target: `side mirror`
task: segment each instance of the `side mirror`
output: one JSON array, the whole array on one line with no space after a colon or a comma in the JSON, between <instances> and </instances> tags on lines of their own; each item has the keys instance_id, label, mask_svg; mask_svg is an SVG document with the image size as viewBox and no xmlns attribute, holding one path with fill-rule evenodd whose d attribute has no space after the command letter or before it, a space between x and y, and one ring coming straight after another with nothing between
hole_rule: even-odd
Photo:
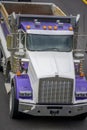
<instances>
[{"instance_id":1,"label":"side mirror","mask_svg":"<svg viewBox=\"0 0 87 130\"><path fill-rule=\"evenodd\" d=\"M87 44L86 42L85 53L87 53Z\"/></svg>"},{"instance_id":2,"label":"side mirror","mask_svg":"<svg viewBox=\"0 0 87 130\"><path fill-rule=\"evenodd\" d=\"M9 36L8 34L6 38L7 44L7 48L10 52L13 47L13 36L9 34Z\"/></svg>"}]
</instances>

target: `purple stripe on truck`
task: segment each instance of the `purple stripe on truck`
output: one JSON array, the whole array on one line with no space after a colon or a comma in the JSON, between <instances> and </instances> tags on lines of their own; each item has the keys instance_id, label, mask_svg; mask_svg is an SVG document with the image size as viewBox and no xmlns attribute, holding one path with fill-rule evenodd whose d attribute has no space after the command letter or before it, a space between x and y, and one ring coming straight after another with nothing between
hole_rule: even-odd
<instances>
[{"instance_id":1,"label":"purple stripe on truck","mask_svg":"<svg viewBox=\"0 0 87 130\"><path fill-rule=\"evenodd\" d=\"M32 93L32 90L30 80L28 75L26 74L25 74L18 76L16 74L15 78L15 82L17 95L17 99L19 99L19 92L22 91L22 92L25 91L31 91Z\"/></svg>"},{"instance_id":2,"label":"purple stripe on truck","mask_svg":"<svg viewBox=\"0 0 87 130\"><path fill-rule=\"evenodd\" d=\"M77 98L75 99L79 100L83 99L87 99L87 81L85 77L81 77L80 76L76 77L75 87L75 91L76 95L79 94L81 95L75 97Z\"/></svg>"}]
</instances>

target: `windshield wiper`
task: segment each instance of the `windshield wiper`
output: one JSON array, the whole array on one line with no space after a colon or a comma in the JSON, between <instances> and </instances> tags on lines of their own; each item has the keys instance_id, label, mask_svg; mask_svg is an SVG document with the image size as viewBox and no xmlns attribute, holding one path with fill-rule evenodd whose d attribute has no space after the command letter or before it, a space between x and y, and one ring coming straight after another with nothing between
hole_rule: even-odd
<instances>
[{"instance_id":1,"label":"windshield wiper","mask_svg":"<svg viewBox=\"0 0 87 130\"><path fill-rule=\"evenodd\" d=\"M32 50L30 48L30 51L53 51L64 52L70 52L71 50L70 49L64 50L62 50L58 48L46 48L44 49L34 49L36 50L32 49Z\"/></svg>"},{"instance_id":2,"label":"windshield wiper","mask_svg":"<svg viewBox=\"0 0 87 130\"><path fill-rule=\"evenodd\" d=\"M48 48L40 50L41 51L61 51L57 48Z\"/></svg>"}]
</instances>

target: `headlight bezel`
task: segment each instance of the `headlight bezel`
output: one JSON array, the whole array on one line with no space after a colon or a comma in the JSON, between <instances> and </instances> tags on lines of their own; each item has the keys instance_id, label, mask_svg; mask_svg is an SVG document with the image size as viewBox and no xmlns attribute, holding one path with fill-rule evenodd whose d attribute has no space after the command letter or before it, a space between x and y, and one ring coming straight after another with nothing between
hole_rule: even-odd
<instances>
[{"instance_id":1,"label":"headlight bezel","mask_svg":"<svg viewBox=\"0 0 87 130\"><path fill-rule=\"evenodd\" d=\"M19 98L30 99L32 99L33 96L32 91L28 91L30 90L26 91L19 91Z\"/></svg>"}]
</instances>

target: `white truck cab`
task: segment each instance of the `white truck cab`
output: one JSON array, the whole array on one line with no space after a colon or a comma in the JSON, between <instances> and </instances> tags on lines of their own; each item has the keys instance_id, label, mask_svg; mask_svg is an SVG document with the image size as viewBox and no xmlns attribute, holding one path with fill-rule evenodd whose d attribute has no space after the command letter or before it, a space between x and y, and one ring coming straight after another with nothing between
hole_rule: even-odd
<instances>
[{"instance_id":1,"label":"white truck cab","mask_svg":"<svg viewBox=\"0 0 87 130\"><path fill-rule=\"evenodd\" d=\"M4 37L0 37L1 41L0 44L0 48L2 56L1 58L4 58L4 62L3 66L5 75L8 80L6 80L6 84L10 85L10 93L9 112L11 118L17 118L20 111L28 114L42 116L79 116L83 118L87 117L87 84L86 73L84 70L84 53L78 50L77 49L78 27L78 23L80 15L74 16L66 16L60 8L53 4L43 3L24 3L18 2L14 3L10 2L2 2L1 7L1 14L0 19L1 17L0 30ZM12 12L14 8L15 12Z\"/></svg>"}]
</instances>

